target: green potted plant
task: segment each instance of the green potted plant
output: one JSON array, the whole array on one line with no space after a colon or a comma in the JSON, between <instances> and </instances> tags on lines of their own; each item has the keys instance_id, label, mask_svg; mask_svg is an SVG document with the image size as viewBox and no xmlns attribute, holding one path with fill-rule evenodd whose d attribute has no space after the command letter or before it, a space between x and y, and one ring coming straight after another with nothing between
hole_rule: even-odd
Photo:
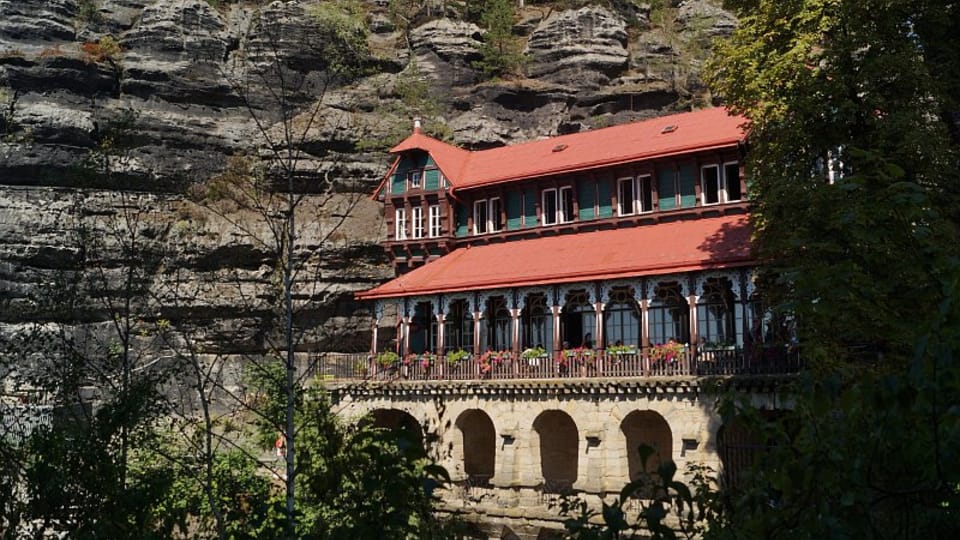
<instances>
[{"instance_id":1,"label":"green potted plant","mask_svg":"<svg viewBox=\"0 0 960 540\"><path fill-rule=\"evenodd\" d=\"M616 355L624 355L637 354L637 350L636 346L632 345L624 345L613 345L607 348L606 351L611 354Z\"/></svg>"},{"instance_id":2,"label":"green potted plant","mask_svg":"<svg viewBox=\"0 0 960 540\"><path fill-rule=\"evenodd\" d=\"M449 352L446 356L446 360L448 364L456 364L462 361L466 360L471 356L468 352L462 349L458 349L455 351Z\"/></svg>"},{"instance_id":3,"label":"green potted plant","mask_svg":"<svg viewBox=\"0 0 960 540\"><path fill-rule=\"evenodd\" d=\"M385 368L389 368L399 361L399 356L397 353L387 350L389 351L384 351L377 355L376 361L381 367Z\"/></svg>"}]
</instances>

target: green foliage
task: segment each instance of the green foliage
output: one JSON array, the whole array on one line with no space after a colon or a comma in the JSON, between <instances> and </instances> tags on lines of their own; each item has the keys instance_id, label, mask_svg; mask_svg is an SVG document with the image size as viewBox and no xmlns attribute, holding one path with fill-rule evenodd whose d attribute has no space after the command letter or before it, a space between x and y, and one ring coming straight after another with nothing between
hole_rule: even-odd
<instances>
[{"instance_id":1,"label":"green foliage","mask_svg":"<svg viewBox=\"0 0 960 540\"><path fill-rule=\"evenodd\" d=\"M525 57L522 52L520 40L513 35L514 12L511 0L486 0L481 18L481 24L486 30L480 50L482 59L475 62L475 67L482 70L486 77L504 77L520 75L525 62Z\"/></svg>"},{"instance_id":2,"label":"green foliage","mask_svg":"<svg viewBox=\"0 0 960 540\"><path fill-rule=\"evenodd\" d=\"M309 13L327 37L322 45L323 59L329 63L333 72L348 78L358 75L363 72L365 64L370 55L368 43L369 31L366 20L366 11L363 4L357 0L342 0L334 1L326 0L310 8Z\"/></svg>"},{"instance_id":3,"label":"green foliage","mask_svg":"<svg viewBox=\"0 0 960 540\"><path fill-rule=\"evenodd\" d=\"M949 115L937 78L942 62L925 56L919 42L940 39L955 43L954 35L924 36L905 31L909 21L925 21L934 15L936 1L909 8L897 2L876 1L738 2L744 18L731 40L720 43L710 69L713 86L726 102L751 120L751 144L748 166L760 257L771 262L765 293L769 304L795 314L808 354L836 357L837 351L857 348L883 353L888 360L906 361L921 330L914 324L927 319L942 293L928 284L938 282L946 260L956 256L957 195L960 184L955 141L943 119ZM825 167L841 168L845 177L828 183Z\"/></svg>"},{"instance_id":4,"label":"green foliage","mask_svg":"<svg viewBox=\"0 0 960 540\"><path fill-rule=\"evenodd\" d=\"M960 276L958 137L954 123L959 76L955 54L960 40L946 20L956 21L956 6L942 1L901 2L886 0L730 1L741 21L731 40L719 43L709 69L714 91L750 121L749 179L758 256L768 264L759 284L765 302L782 316L794 319L803 353L812 368L788 393L796 397L791 410L772 421L728 402L725 419L738 414L759 440L771 443L746 479L728 499L727 519L707 536L721 538L871 538L956 537L959 475L955 455L960 436L957 352L960 348L957 286Z\"/></svg>"},{"instance_id":5,"label":"green foliage","mask_svg":"<svg viewBox=\"0 0 960 540\"><path fill-rule=\"evenodd\" d=\"M427 455L420 434L404 431L392 432L374 428L367 424L342 425L329 409L329 403L322 394L314 393L307 401L303 413L298 441L301 469L298 475L299 504L303 510L303 535L322 538L451 538L444 532L457 525L439 520L432 513L436 500L434 489L449 481L445 470L433 464Z\"/></svg>"},{"instance_id":6,"label":"green foliage","mask_svg":"<svg viewBox=\"0 0 960 540\"><path fill-rule=\"evenodd\" d=\"M78 0L77 5L77 20L82 23L89 24L99 22L100 18L99 8L100 9L98 0Z\"/></svg>"},{"instance_id":7,"label":"green foliage","mask_svg":"<svg viewBox=\"0 0 960 540\"><path fill-rule=\"evenodd\" d=\"M564 496L556 503L561 515L565 517L564 525L571 538L581 540L644 539L657 540L673 540L677 538L702 538L711 524L718 522L719 499L710 468L693 465L688 468L686 481L677 477L677 466L671 461L665 461L652 473L644 474L624 487L616 498L609 502L603 501L599 512L591 509L585 501L575 496ZM641 445L638 449L643 470L648 470L648 461L656 452L649 445Z\"/></svg>"},{"instance_id":8,"label":"green foliage","mask_svg":"<svg viewBox=\"0 0 960 540\"><path fill-rule=\"evenodd\" d=\"M465 360L470 357L470 353L462 349L457 349L456 351L448 352L446 355L446 359L447 363L451 364L455 364Z\"/></svg>"},{"instance_id":9,"label":"green foliage","mask_svg":"<svg viewBox=\"0 0 960 540\"><path fill-rule=\"evenodd\" d=\"M399 355L393 351L387 350L378 354L376 360L379 365L385 367L389 367L395 365L399 360Z\"/></svg>"}]
</instances>

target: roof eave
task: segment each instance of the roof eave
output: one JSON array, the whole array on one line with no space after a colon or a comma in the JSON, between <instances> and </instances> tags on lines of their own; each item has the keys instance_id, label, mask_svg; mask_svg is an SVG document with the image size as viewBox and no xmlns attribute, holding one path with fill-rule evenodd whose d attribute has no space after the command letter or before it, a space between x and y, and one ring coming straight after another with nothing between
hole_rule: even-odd
<instances>
[{"instance_id":1,"label":"roof eave","mask_svg":"<svg viewBox=\"0 0 960 540\"><path fill-rule=\"evenodd\" d=\"M375 293L376 289L358 292L354 294L356 300L374 300L411 297L494 289L509 287L518 287L586 282L597 280L607 280L649 276L680 272L726 269L755 265L757 261L749 255L715 263L691 261L679 264L673 263L666 265L651 266L640 270L628 270L603 273L589 273L546 276L536 278L515 280L508 282L490 281L452 287L439 287L400 292Z\"/></svg>"}]
</instances>

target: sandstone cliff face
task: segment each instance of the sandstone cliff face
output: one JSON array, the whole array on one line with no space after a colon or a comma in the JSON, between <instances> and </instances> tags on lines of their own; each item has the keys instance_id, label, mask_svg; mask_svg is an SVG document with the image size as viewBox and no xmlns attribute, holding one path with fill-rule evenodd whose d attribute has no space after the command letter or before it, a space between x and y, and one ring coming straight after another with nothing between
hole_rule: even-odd
<instances>
[{"instance_id":1,"label":"sandstone cliff face","mask_svg":"<svg viewBox=\"0 0 960 540\"><path fill-rule=\"evenodd\" d=\"M685 0L652 14L645 4L612 1L565 11L548 2L522 8L514 31L524 42L526 79L482 82L475 66L484 30L454 13L420 13L405 27L390 17L382 3L368 2L372 73L349 85L336 83L323 93L318 82L331 67L312 45L327 39L311 21L309 1L228 4L218 9L201 0L0 0L0 319L8 331L32 317L53 317L26 311L31 299L45 294L61 274L101 267L111 276L127 262L116 239L132 227L130 209L136 209L135 228L143 245L160 254L146 277L141 308L152 317L166 318L193 332L209 351L242 352L261 350L268 313L249 310L244 298L256 296L276 278L275 259L256 239L267 232L239 208L221 215L187 200L192 186L224 171L233 156L257 156L266 161L282 161L287 154L273 152L266 138L283 135L269 77L245 78L250 84L237 88L239 77L266 72L269 59L251 53L269 46L286 52L288 72L304 83L287 97L293 126L304 126L318 105L318 120L296 144L297 189L306 193L297 254L308 262L309 283L297 295L307 305L305 349L360 350L367 346L368 308L354 303L351 294L391 276L378 243L384 233L378 204L367 197L389 164L383 150L409 131L410 117L423 112L457 144L481 148L613 124L689 107L705 99L697 68L710 38L728 33L736 22L709 0ZM110 320L110 310L91 302L65 317L78 325ZM427 96L411 102L409 87L425 83ZM263 20L282 27L279 40L266 35ZM339 212L350 206L349 220L339 225ZM118 43L119 51L110 52L108 35Z\"/></svg>"}]
</instances>

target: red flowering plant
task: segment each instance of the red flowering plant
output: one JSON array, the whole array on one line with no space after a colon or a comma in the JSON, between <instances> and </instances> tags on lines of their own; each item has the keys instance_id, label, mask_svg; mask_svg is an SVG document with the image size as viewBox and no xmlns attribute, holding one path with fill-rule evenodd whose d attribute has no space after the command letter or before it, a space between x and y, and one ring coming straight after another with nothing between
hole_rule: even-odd
<instances>
[{"instance_id":1,"label":"red flowering plant","mask_svg":"<svg viewBox=\"0 0 960 540\"><path fill-rule=\"evenodd\" d=\"M404 357L403 362L404 366L411 366L409 365L419 364L420 368L424 370L428 369L436 362L436 355L428 351L423 353L411 353Z\"/></svg>"},{"instance_id":2,"label":"red flowering plant","mask_svg":"<svg viewBox=\"0 0 960 540\"><path fill-rule=\"evenodd\" d=\"M685 346L670 339L668 342L661 344L656 344L651 347L650 352L650 358L655 361L663 361L667 363L674 363L678 361L685 351Z\"/></svg>"},{"instance_id":3,"label":"red flowering plant","mask_svg":"<svg viewBox=\"0 0 960 540\"><path fill-rule=\"evenodd\" d=\"M420 355L419 360L421 369L425 370L430 368L434 364L436 360L436 355L428 351Z\"/></svg>"},{"instance_id":4,"label":"red flowering plant","mask_svg":"<svg viewBox=\"0 0 960 540\"><path fill-rule=\"evenodd\" d=\"M512 361L512 352L507 350L503 351L497 351L489 350L479 357L478 362L481 374L488 374L492 372L494 368Z\"/></svg>"}]
</instances>

